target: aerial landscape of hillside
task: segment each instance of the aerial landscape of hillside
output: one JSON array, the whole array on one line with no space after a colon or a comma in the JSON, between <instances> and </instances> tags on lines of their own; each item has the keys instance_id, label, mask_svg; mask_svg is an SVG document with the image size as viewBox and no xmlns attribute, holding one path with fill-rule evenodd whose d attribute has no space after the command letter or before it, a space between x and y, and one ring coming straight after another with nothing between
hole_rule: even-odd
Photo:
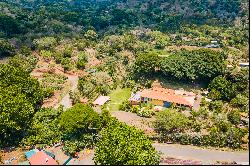
<instances>
[{"instance_id":1,"label":"aerial landscape of hillside","mask_svg":"<svg viewBox=\"0 0 250 166\"><path fill-rule=\"evenodd\" d=\"M249 2L245 0L0 0L0 165L196 165L249 165Z\"/></svg>"}]
</instances>

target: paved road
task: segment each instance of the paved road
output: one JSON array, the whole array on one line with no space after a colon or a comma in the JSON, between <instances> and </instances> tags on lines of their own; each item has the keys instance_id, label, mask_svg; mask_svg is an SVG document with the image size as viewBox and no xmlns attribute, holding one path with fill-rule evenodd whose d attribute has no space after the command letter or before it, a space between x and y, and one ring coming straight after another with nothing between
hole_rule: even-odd
<instances>
[{"instance_id":1,"label":"paved road","mask_svg":"<svg viewBox=\"0 0 250 166\"><path fill-rule=\"evenodd\" d=\"M248 152L229 152L216 150L202 149L197 147L186 145L175 145L163 144L155 143L154 146L157 150L163 153L162 155L165 156L181 159L189 160L200 161L204 164L213 164L217 162L215 161L226 161L230 162L234 161L238 163L246 164L249 163L249 159ZM91 154L85 157L81 160L76 160L70 163L73 165L95 165L93 160L94 154L92 150ZM160 165L164 164L165 163L160 163Z\"/></svg>"},{"instance_id":2,"label":"paved road","mask_svg":"<svg viewBox=\"0 0 250 166\"><path fill-rule=\"evenodd\" d=\"M186 145L188 146L182 145L177 145L161 144L157 143L153 145L157 150L162 152L163 154L164 155L177 158L184 159L189 159L202 161L204 163L214 163L217 161L235 161L238 163L249 162L249 152L229 152L216 150L202 149L197 147Z\"/></svg>"}]
</instances>

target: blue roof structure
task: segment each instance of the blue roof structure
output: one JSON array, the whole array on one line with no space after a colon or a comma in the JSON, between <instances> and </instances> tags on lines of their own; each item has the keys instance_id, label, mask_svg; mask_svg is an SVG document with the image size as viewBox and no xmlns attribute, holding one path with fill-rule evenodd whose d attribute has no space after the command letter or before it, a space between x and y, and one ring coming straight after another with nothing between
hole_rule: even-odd
<instances>
[{"instance_id":1,"label":"blue roof structure","mask_svg":"<svg viewBox=\"0 0 250 166\"><path fill-rule=\"evenodd\" d=\"M28 159L38 152L40 150L36 149L35 149L25 152L25 155L27 159Z\"/></svg>"}]
</instances>

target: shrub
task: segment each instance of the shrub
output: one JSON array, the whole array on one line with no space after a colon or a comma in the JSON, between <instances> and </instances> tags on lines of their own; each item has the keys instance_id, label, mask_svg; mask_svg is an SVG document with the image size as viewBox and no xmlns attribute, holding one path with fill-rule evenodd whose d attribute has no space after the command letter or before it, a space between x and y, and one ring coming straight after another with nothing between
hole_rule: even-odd
<instances>
[{"instance_id":1,"label":"shrub","mask_svg":"<svg viewBox=\"0 0 250 166\"><path fill-rule=\"evenodd\" d=\"M146 107L144 107L138 112L137 116L138 115L142 117L151 118L154 114L154 110L151 109Z\"/></svg>"},{"instance_id":2,"label":"shrub","mask_svg":"<svg viewBox=\"0 0 250 166\"><path fill-rule=\"evenodd\" d=\"M72 68L70 58L63 58L61 62L62 66L66 72L67 71L68 71Z\"/></svg>"},{"instance_id":3,"label":"shrub","mask_svg":"<svg viewBox=\"0 0 250 166\"><path fill-rule=\"evenodd\" d=\"M70 98L71 99L73 104L79 103L80 101L80 95L79 91L74 91L74 92L70 90L69 92Z\"/></svg>"},{"instance_id":4,"label":"shrub","mask_svg":"<svg viewBox=\"0 0 250 166\"><path fill-rule=\"evenodd\" d=\"M176 111L177 110L172 110L169 109L162 111L156 114L156 120L154 121L154 125L156 129L157 132L161 134L168 133L178 132L182 132L186 129L189 128L189 124L190 122L188 118L184 115L183 114Z\"/></svg>"},{"instance_id":5,"label":"shrub","mask_svg":"<svg viewBox=\"0 0 250 166\"><path fill-rule=\"evenodd\" d=\"M138 114L138 113L140 110L139 106L132 106L131 108L131 112L134 113Z\"/></svg>"},{"instance_id":6,"label":"shrub","mask_svg":"<svg viewBox=\"0 0 250 166\"><path fill-rule=\"evenodd\" d=\"M223 102L221 101L212 101L214 102L210 102L209 105L209 109L215 113L221 113L222 111L223 106Z\"/></svg>"},{"instance_id":7,"label":"shrub","mask_svg":"<svg viewBox=\"0 0 250 166\"><path fill-rule=\"evenodd\" d=\"M0 39L0 58L9 56L13 56L15 53L15 49L14 45L13 45L7 41L5 40Z\"/></svg>"},{"instance_id":8,"label":"shrub","mask_svg":"<svg viewBox=\"0 0 250 166\"><path fill-rule=\"evenodd\" d=\"M63 53L63 57L66 58L70 58L73 52L73 49L69 47L68 47L64 49Z\"/></svg>"},{"instance_id":9,"label":"shrub","mask_svg":"<svg viewBox=\"0 0 250 166\"><path fill-rule=\"evenodd\" d=\"M84 69L87 62L87 57L84 53L83 51L82 54L81 52L78 56L77 67L79 69Z\"/></svg>"},{"instance_id":10,"label":"shrub","mask_svg":"<svg viewBox=\"0 0 250 166\"><path fill-rule=\"evenodd\" d=\"M46 50L50 50L54 48L57 43L56 39L53 37L43 37L45 38L35 39L33 42L33 44L40 50L44 49Z\"/></svg>"},{"instance_id":11,"label":"shrub","mask_svg":"<svg viewBox=\"0 0 250 166\"><path fill-rule=\"evenodd\" d=\"M232 124L237 125L240 123L241 117L240 112L236 109L235 109L231 111L227 114L228 121L229 120Z\"/></svg>"},{"instance_id":12,"label":"shrub","mask_svg":"<svg viewBox=\"0 0 250 166\"><path fill-rule=\"evenodd\" d=\"M45 50L41 50L40 53L41 56L47 60L49 60L52 56L52 52L50 51Z\"/></svg>"},{"instance_id":13,"label":"shrub","mask_svg":"<svg viewBox=\"0 0 250 166\"><path fill-rule=\"evenodd\" d=\"M119 106L119 110L123 111L130 112L131 108L131 103L130 105L129 101L125 100L127 101L122 102L121 106L120 104Z\"/></svg>"},{"instance_id":14,"label":"shrub","mask_svg":"<svg viewBox=\"0 0 250 166\"><path fill-rule=\"evenodd\" d=\"M60 125L65 134L68 134L79 135L79 134L87 132L93 128L100 129L101 125L101 120L97 112L96 112L89 106L78 103L71 108L62 113L61 117L60 118Z\"/></svg>"},{"instance_id":15,"label":"shrub","mask_svg":"<svg viewBox=\"0 0 250 166\"><path fill-rule=\"evenodd\" d=\"M245 111L243 112L247 112L247 111L249 108L249 98L243 95L239 94L235 97L235 98L231 100L230 104L235 107L240 108L240 110Z\"/></svg>"}]
</instances>

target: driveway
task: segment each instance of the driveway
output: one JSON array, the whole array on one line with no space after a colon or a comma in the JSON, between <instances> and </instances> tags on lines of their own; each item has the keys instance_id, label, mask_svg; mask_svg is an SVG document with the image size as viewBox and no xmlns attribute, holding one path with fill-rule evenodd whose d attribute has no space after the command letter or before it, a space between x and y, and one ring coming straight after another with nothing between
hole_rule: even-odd
<instances>
[{"instance_id":1,"label":"driveway","mask_svg":"<svg viewBox=\"0 0 250 166\"><path fill-rule=\"evenodd\" d=\"M58 105L57 104L56 109L59 105L63 105L64 107L64 109L68 109L68 108L72 107L72 101L71 101L69 93L67 93L62 99ZM70 90L73 91L75 91L77 88L78 80L78 76L74 75L68 75L68 79L70 82L71 86Z\"/></svg>"}]
</instances>

